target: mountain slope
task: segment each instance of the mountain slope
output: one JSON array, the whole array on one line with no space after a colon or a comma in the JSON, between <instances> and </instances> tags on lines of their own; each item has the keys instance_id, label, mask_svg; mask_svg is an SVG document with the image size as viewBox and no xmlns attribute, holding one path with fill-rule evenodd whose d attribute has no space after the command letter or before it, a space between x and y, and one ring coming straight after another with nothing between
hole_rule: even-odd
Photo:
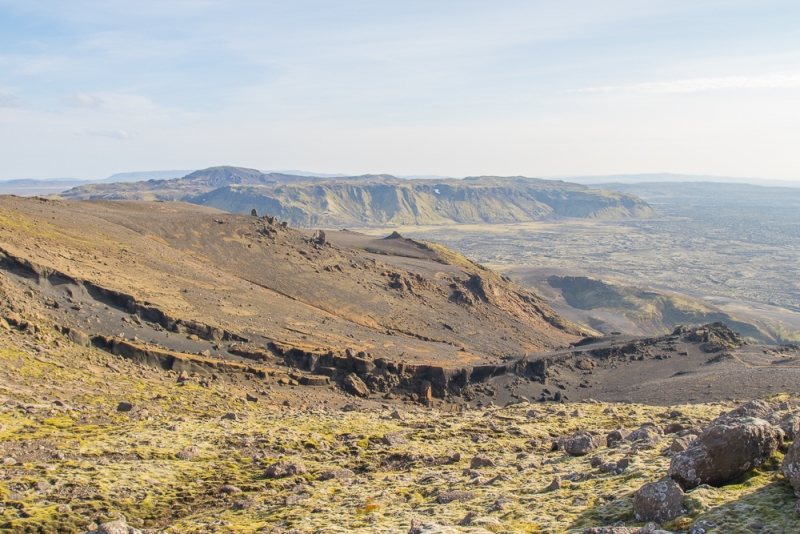
<instances>
[{"instance_id":1,"label":"mountain slope","mask_svg":"<svg viewBox=\"0 0 800 534\"><path fill-rule=\"evenodd\" d=\"M109 300L124 311L129 308L169 329L197 334L208 339L247 339L261 347L270 342L319 353L351 348L373 352L376 357L456 364L492 363L498 358L562 346L577 339L578 331L551 311L542 300L452 252L401 238L383 240L349 232L332 233L325 237L295 230L269 217L231 215L207 208L180 203L111 202L74 202L0 197L0 242L6 266L37 280L52 299L64 298L63 288L70 288L71 300L86 297L76 317L89 321L69 324L99 335L115 335L126 323L111 311L98 313L98 304ZM147 330L148 338L170 346L179 342L155 331ZM218 346L211 354L228 359L225 349ZM77 304L62 301L60 310Z\"/></svg>"}]
</instances>

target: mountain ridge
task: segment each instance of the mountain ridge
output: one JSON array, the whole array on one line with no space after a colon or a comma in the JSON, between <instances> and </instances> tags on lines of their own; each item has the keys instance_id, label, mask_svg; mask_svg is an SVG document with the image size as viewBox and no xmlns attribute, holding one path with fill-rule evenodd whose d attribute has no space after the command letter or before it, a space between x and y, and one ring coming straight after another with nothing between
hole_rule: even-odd
<instances>
[{"instance_id":1,"label":"mountain ridge","mask_svg":"<svg viewBox=\"0 0 800 534\"><path fill-rule=\"evenodd\" d=\"M279 217L295 226L314 227L362 227L399 224L439 224L519 222L555 217L614 218L652 217L657 213L641 199L626 193L600 190L566 182L518 176L514 177L483 176L460 179L403 179L384 174L328 178L269 173L239 167L221 166L197 171L179 179L113 184L89 184L61 193L60 198L75 200L142 200L183 201L236 213L249 213L252 209Z\"/></svg>"}]
</instances>

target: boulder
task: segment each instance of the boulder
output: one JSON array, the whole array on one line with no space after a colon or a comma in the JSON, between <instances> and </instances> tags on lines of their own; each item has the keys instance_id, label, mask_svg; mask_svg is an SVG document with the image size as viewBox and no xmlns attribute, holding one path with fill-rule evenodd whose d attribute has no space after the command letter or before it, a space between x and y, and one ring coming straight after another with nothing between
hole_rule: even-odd
<instances>
[{"instance_id":1,"label":"boulder","mask_svg":"<svg viewBox=\"0 0 800 534\"><path fill-rule=\"evenodd\" d=\"M370 391L364 382L354 373L350 373L343 379L343 385L348 392L354 395L365 398L369 396Z\"/></svg>"},{"instance_id":2,"label":"boulder","mask_svg":"<svg viewBox=\"0 0 800 534\"><path fill-rule=\"evenodd\" d=\"M559 449L564 451L571 456L584 456L594 450L598 445L596 437L584 431L578 431L573 434L568 436L562 436L558 441L557 445Z\"/></svg>"},{"instance_id":3,"label":"boulder","mask_svg":"<svg viewBox=\"0 0 800 534\"><path fill-rule=\"evenodd\" d=\"M710 426L682 452L673 457L669 469L669 476L676 480L685 490L704 484L719 486L726 484L767 460L776 451L783 433L762 419L745 417L736 419L726 419Z\"/></svg>"},{"instance_id":4,"label":"boulder","mask_svg":"<svg viewBox=\"0 0 800 534\"><path fill-rule=\"evenodd\" d=\"M781 472L785 478L789 480L793 487L797 496L800 497L800 439L795 439L786 454L782 463Z\"/></svg>"},{"instance_id":5,"label":"boulder","mask_svg":"<svg viewBox=\"0 0 800 534\"><path fill-rule=\"evenodd\" d=\"M685 512L683 505L684 493L679 484L668 476L658 481L646 484L635 492L633 502L633 512L638 522L655 521L661 523L673 520Z\"/></svg>"}]
</instances>

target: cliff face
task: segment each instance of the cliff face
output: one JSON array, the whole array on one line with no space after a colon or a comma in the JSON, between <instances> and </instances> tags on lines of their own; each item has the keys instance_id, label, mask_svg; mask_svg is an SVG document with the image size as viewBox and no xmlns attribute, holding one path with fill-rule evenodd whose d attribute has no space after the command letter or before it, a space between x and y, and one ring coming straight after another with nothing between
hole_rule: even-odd
<instances>
[{"instance_id":1,"label":"cliff face","mask_svg":"<svg viewBox=\"0 0 800 534\"><path fill-rule=\"evenodd\" d=\"M652 216L656 213L644 202L634 196L622 193L587 189L580 185L524 178L481 177L472 179L436 181L425 180L345 181L330 181L313 184L302 183L273 185L231 185L185 199L190 202L236 213L247 213L253 208L282 218L297 226L321 226L326 227L392 225L525 222L556 216L591 218L627 218Z\"/></svg>"}]
</instances>

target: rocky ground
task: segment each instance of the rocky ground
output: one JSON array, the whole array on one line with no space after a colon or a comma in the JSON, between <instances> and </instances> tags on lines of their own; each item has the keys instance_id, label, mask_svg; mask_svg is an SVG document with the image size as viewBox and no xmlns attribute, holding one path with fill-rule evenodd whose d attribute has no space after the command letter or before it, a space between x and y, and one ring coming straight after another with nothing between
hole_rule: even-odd
<instances>
[{"instance_id":1,"label":"rocky ground","mask_svg":"<svg viewBox=\"0 0 800 534\"><path fill-rule=\"evenodd\" d=\"M639 404L520 402L508 406L447 412L385 400L361 399L330 391L327 397L312 387L281 386L277 380L201 380L141 364L71 341L31 302L24 317L6 308L0 330L0 409L2 529L13 532L347 532L359 529L372 532L655 532L636 512L637 490L664 477L690 441L735 404L723 402L659 407ZM794 532L800 529L792 487L780 468L786 445L775 444L754 468L735 458L744 470L725 482L687 488L676 509L659 518L667 532ZM784 395L770 398L764 416L778 423L796 410L798 399Z\"/></svg>"}]
</instances>

